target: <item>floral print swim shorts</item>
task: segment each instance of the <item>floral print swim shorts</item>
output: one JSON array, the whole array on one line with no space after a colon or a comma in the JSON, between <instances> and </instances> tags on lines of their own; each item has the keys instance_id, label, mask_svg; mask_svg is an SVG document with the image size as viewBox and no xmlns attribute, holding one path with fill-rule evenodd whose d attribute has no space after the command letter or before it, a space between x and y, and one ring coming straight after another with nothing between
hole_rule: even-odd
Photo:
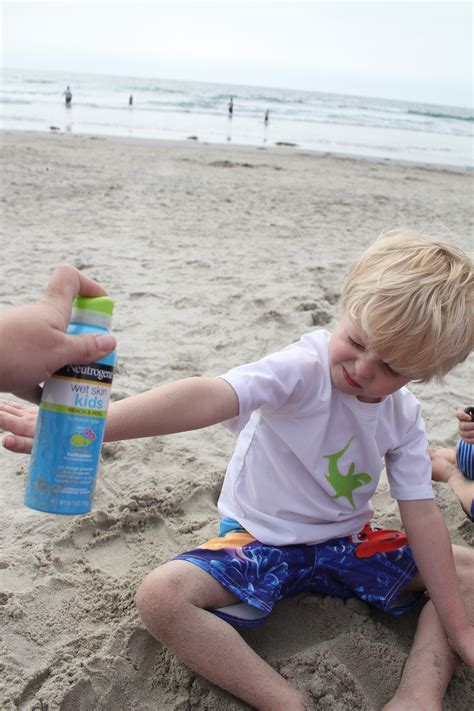
<instances>
[{"instance_id":1,"label":"floral print swim shorts","mask_svg":"<svg viewBox=\"0 0 474 711\"><path fill-rule=\"evenodd\" d=\"M320 593L344 598L357 597L394 615L399 615L412 608L423 592L401 594L402 589L418 572L405 535L397 531L384 530L368 523L358 535L333 539L317 545L294 545L278 547L264 544L254 538L234 521L224 518L219 536L175 558L193 563L208 573L243 602L211 611L234 625L250 627L263 622L278 600L301 593Z\"/></svg>"}]
</instances>

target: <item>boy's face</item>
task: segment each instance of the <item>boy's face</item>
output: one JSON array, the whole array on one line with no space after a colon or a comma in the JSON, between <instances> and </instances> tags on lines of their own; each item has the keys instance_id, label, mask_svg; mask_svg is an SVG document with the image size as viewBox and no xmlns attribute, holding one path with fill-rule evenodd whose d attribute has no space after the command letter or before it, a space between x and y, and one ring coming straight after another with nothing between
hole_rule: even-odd
<instances>
[{"instance_id":1,"label":"boy's face","mask_svg":"<svg viewBox=\"0 0 474 711\"><path fill-rule=\"evenodd\" d=\"M375 353L367 350L365 346L366 340L365 334L344 317L338 324L330 339L328 351L331 378L333 386L345 393L356 396L361 402L378 402L384 397L396 391L408 383L412 378L397 373Z\"/></svg>"}]
</instances>

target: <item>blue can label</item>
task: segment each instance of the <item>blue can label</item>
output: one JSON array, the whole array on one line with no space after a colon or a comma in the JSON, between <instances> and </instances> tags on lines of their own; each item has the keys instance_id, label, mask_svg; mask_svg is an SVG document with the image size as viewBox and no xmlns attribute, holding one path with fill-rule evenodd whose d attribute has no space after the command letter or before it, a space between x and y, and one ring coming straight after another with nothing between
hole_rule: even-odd
<instances>
[{"instance_id":1,"label":"blue can label","mask_svg":"<svg viewBox=\"0 0 474 711\"><path fill-rule=\"evenodd\" d=\"M109 363L99 362L87 365L69 365L56 372L45 384L36 429L24 503L33 508L54 513L74 514L85 513L92 509L92 499L99 462L107 411L109 405L113 370L109 357Z\"/></svg>"}]
</instances>

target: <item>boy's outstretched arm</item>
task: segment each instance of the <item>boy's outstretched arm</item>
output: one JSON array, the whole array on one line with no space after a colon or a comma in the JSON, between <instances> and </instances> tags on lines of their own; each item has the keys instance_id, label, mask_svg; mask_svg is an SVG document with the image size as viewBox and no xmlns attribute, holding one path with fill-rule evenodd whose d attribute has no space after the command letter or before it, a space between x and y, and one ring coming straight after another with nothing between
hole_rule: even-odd
<instances>
[{"instance_id":1,"label":"boy's outstretched arm","mask_svg":"<svg viewBox=\"0 0 474 711\"><path fill-rule=\"evenodd\" d=\"M160 387L110 404L104 437L105 441L112 441L161 435L202 428L237 416L239 412L238 398L232 387L220 377L196 377L173 382ZM31 453L36 420L37 408L25 406L12 401L0 401L0 428L10 433L3 440L4 448L20 453Z\"/></svg>"},{"instance_id":2,"label":"boy's outstretched arm","mask_svg":"<svg viewBox=\"0 0 474 711\"><path fill-rule=\"evenodd\" d=\"M218 377L193 377L169 383L152 390L112 403L109 410L104 439L108 441L156 436L203 428L236 417L239 412L239 403L236 393L226 381Z\"/></svg>"},{"instance_id":3,"label":"boy's outstretched arm","mask_svg":"<svg viewBox=\"0 0 474 711\"><path fill-rule=\"evenodd\" d=\"M403 524L419 571L429 593L450 646L466 663L470 668L474 670L474 627L471 623L461 595L455 567L450 538L443 517L433 500L403 501L398 501Z\"/></svg>"}]
</instances>

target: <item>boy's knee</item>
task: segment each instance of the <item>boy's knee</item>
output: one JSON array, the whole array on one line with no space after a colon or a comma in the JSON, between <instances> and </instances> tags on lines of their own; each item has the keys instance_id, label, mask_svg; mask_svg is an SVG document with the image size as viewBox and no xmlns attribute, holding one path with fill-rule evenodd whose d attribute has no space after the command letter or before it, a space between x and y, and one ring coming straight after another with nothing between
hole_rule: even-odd
<instances>
[{"instance_id":1,"label":"boy's knee","mask_svg":"<svg viewBox=\"0 0 474 711\"><path fill-rule=\"evenodd\" d=\"M144 624L150 632L156 636L159 631L164 629L172 623L183 601L183 597L178 580L169 572L162 568L158 568L147 575L142 582L136 592L135 603L141 618Z\"/></svg>"}]
</instances>

